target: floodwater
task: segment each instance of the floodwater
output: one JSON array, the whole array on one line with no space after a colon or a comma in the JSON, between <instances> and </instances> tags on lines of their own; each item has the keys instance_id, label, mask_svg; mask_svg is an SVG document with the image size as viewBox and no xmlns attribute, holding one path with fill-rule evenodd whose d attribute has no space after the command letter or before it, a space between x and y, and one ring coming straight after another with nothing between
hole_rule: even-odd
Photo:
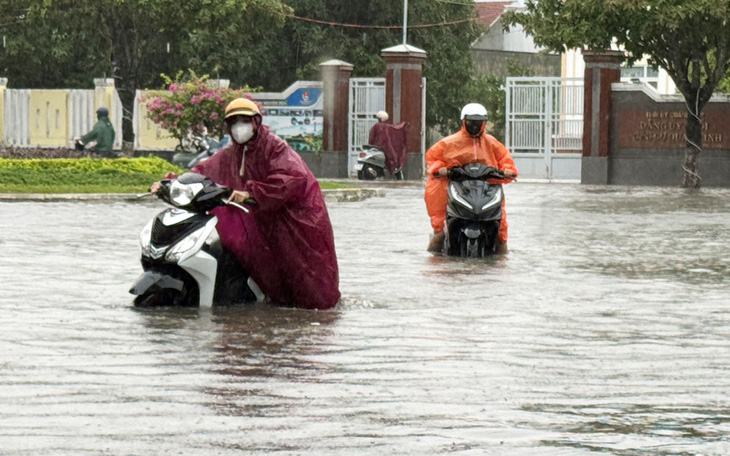
<instances>
[{"instance_id":1,"label":"floodwater","mask_svg":"<svg viewBox=\"0 0 730 456\"><path fill-rule=\"evenodd\" d=\"M730 455L730 190L686 191L675 189L582 186L573 184L514 183L506 187L511 252L505 257L477 261L435 257L425 252L429 227L420 187L387 188L385 197L355 202L329 203L340 267L343 302L333 311L307 311L257 306L192 310L135 310L128 289L139 273L137 234L149 218L164 207L161 202L0 202L0 455L193 455L440 455Z\"/></svg>"}]
</instances>

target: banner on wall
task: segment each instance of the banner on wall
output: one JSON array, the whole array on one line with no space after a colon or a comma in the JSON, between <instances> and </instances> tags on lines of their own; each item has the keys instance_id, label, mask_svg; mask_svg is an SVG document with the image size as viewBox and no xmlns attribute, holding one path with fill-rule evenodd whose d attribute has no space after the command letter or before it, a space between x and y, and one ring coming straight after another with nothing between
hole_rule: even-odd
<instances>
[{"instance_id":1,"label":"banner on wall","mask_svg":"<svg viewBox=\"0 0 730 456\"><path fill-rule=\"evenodd\" d=\"M263 123L269 127L273 133L287 141L294 150L301 151L311 150L311 145L306 142L305 137L313 135L323 135L323 122L322 111L323 107L322 86L321 81L297 81L284 91L279 93L264 92L252 94L253 98L262 105Z\"/></svg>"}]
</instances>

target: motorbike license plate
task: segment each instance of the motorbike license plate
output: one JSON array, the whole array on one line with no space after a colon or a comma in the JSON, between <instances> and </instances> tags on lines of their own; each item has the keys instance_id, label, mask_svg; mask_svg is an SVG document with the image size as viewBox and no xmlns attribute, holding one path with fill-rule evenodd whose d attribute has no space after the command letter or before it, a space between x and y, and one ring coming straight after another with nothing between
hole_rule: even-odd
<instances>
[{"instance_id":1,"label":"motorbike license plate","mask_svg":"<svg viewBox=\"0 0 730 456\"><path fill-rule=\"evenodd\" d=\"M363 168L363 164L361 163L357 163L355 166L355 170L357 171L361 171Z\"/></svg>"}]
</instances>

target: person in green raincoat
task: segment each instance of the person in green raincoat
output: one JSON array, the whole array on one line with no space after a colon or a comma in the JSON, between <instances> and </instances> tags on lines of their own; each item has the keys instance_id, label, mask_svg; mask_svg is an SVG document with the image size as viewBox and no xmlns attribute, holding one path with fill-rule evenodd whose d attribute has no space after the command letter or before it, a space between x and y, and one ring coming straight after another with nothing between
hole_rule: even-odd
<instances>
[{"instance_id":1,"label":"person in green raincoat","mask_svg":"<svg viewBox=\"0 0 730 456\"><path fill-rule=\"evenodd\" d=\"M94 125L91 131L80 137L77 141L84 146L93 141L97 142L91 149L91 151L105 157L111 157L116 155L112 152L115 136L114 129L109 119L109 114L108 109L104 107L99 107L96 112L98 121Z\"/></svg>"}]
</instances>

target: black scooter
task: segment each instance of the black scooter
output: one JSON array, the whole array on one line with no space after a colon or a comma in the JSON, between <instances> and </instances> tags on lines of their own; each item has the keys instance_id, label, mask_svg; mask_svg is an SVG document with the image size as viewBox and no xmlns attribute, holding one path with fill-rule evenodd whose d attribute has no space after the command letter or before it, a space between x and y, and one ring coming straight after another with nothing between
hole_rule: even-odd
<instances>
[{"instance_id":1,"label":"black scooter","mask_svg":"<svg viewBox=\"0 0 730 456\"><path fill-rule=\"evenodd\" d=\"M447 174L449 181L447 188L448 199L446 213L445 236L443 251L446 255L475 258L481 258L495 253L497 235L502 217L501 207L504 197L502 184L490 184L488 179L505 179L503 172L493 167L478 163L472 163L461 166L450 168Z\"/></svg>"},{"instance_id":2,"label":"black scooter","mask_svg":"<svg viewBox=\"0 0 730 456\"><path fill-rule=\"evenodd\" d=\"M209 307L215 304L260 301L265 300L265 295L233 255L222 247L216 227L218 218L208 212L214 208L224 204L232 205L248 213L247 207L225 200L231 193L231 189L216 184L208 178L196 173L185 173L175 179L161 180L161 186L156 195L173 206L159 213L145 226L140 235L141 261L144 271L129 290L135 296L134 305L138 307L176 306L191 307ZM256 204L250 198L244 204Z\"/></svg>"}]
</instances>

